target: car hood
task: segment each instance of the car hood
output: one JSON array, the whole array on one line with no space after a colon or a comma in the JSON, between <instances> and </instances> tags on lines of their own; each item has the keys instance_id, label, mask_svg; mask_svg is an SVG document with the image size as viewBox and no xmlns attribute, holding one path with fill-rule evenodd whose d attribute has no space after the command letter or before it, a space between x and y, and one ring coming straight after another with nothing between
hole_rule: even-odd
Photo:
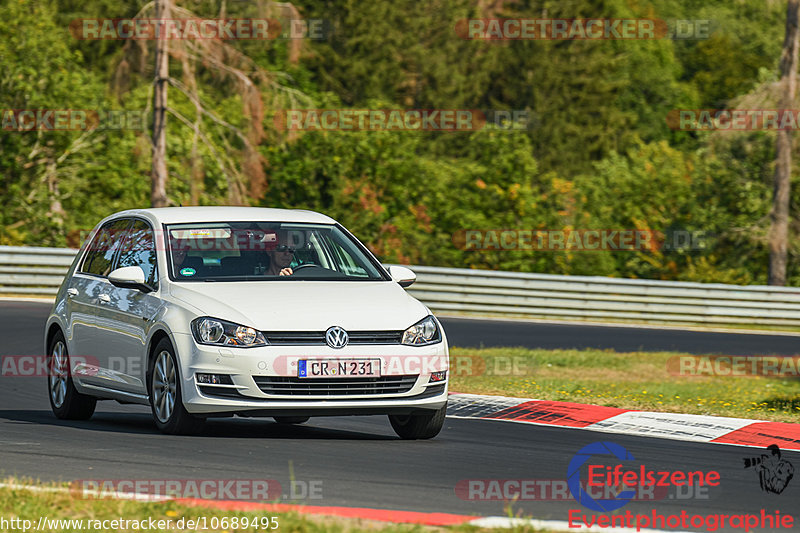
<instances>
[{"instance_id":1,"label":"car hood","mask_svg":"<svg viewBox=\"0 0 800 533\"><path fill-rule=\"evenodd\" d=\"M171 296L193 307L198 315L215 317L269 331L323 331L332 326L337 325L349 330L403 330L430 314L424 305L409 295L397 283L385 281L357 281L347 282L325 281L274 281L270 282L229 282L173 283L170 288Z\"/></svg>"}]
</instances>

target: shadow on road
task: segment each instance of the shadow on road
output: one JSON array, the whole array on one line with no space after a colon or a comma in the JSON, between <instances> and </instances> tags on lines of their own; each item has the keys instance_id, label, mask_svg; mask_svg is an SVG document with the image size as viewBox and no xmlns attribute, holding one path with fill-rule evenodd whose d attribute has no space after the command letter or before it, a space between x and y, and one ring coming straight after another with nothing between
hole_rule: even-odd
<instances>
[{"instance_id":1,"label":"shadow on road","mask_svg":"<svg viewBox=\"0 0 800 533\"><path fill-rule=\"evenodd\" d=\"M323 418L313 419L303 425L289 426L276 423L269 418L257 419L232 418L228 419L212 419L207 422L199 433L191 436L176 436L162 435L154 425L151 415L146 413L96 413L90 421L68 421L56 419L48 410L0 410L0 420L4 420L17 424L32 424L79 429L95 432L104 432L128 434L156 434L166 438L236 438L295 439L358 440L398 440L395 436L368 433L350 430L315 427L315 421L322 422Z\"/></svg>"}]
</instances>

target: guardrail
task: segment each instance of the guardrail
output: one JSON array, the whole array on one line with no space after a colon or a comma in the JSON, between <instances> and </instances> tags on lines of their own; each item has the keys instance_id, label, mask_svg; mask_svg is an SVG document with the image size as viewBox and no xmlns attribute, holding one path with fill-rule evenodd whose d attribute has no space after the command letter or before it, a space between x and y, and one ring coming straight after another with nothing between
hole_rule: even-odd
<instances>
[{"instance_id":1,"label":"guardrail","mask_svg":"<svg viewBox=\"0 0 800 533\"><path fill-rule=\"evenodd\" d=\"M417 282L407 290L437 312L475 315L655 323L724 325L738 324L788 327L800 327L800 288L786 287L748 286L608 278L604 277L550 275L421 266L411 266L417 274ZM70 249L0 246L0 294L54 295L76 252Z\"/></svg>"},{"instance_id":2,"label":"guardrail","mask_svg":"<svg viewBox=\"0 0 800 533\"><path fill-rule=\"evenodd\" d=\"M0 294L51 295L55 295L77 251L73 249L0 246Z\"/></svg>"},{"instance_id":3,"label":"guardrail","mask_svg":"<svg viewBox=\"0 0 800 533\"><path fill-rule=\"evenodd\" d=\"M412 268L418 275L417 281L408 291L436 311L457 313L580 320L621 321L657 323L724 325L740 324L789 327L800 326L800 287L743 286L584 276L569 276L417 266Z\"/></svg>"}]
</instances>

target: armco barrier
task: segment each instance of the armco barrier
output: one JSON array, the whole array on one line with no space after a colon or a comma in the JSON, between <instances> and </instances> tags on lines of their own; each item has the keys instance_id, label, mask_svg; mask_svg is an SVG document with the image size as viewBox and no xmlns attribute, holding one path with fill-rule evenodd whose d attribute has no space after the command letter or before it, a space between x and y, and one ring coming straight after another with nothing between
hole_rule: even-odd
<instances>
[{"instance_id":1,"label":"armco barrier","mask_svg":"<svg viewBox=\"0 0 800 533\"><path fill-rule=\"evenodd\" d=\"M73 249L0 246L0 294L55 295L77 251Z\"/></svg>"},{"instance_id":2,"label":"armco barrier","mask_svg":"<svg viewBox=\"0 0 800 533\"><path fill-rule=\"evenodd\" d=\"M732 285L623 279L603 277L550 275L421 266L411 266L417 274L417 281L408 291L436 312L466 314L584 320L717 325L734 324L792 327L800 326L800 288ZM0 294L54 295L77 250L67 249L0 246Z\"/></svg>"},{"instance_id":3,"label":"armco barrier","mask_svg":"<svg viewBox=\"0 0 800 533\"><path fill-rule=\"evenodd\" d=\"M693 283L583 276L569 276L416 266L417 282L408 291L436 311L476 314L581 320L620 321L708 325L739 324L791 327L800 325L800 288Z\"/></svg>"}]
</instances>

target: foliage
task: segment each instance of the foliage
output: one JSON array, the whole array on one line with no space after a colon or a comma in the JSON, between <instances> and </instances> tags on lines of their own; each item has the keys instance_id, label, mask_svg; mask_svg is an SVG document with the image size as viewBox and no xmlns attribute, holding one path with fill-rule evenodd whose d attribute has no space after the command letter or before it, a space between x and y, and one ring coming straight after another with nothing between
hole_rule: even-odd
<instances>
[{"instance_id":1,"label":"foliage","mask_svg":"<svg viewBox=\"0 0 800 533\"><path fill-rule=\"evenodd\" d=\"M262 2L224 2L225 15L236 18L290 12L307 19L324 19L332 33L324 40L231 41L204 49L258 82L255 91L242 88L241 77L222 75L210 59L192 55L191 42L174 46L169 75L184 85L169 88L170 108L177 114L168 118L168 195L173 205L231 203L313 209L328 213L348 227L386 261L474 268L741 283L765 283L767 258L765 239L771 192L775 137L768 133L712 134L671 130L665 118L669 110L732 106L767 91L774 79L783 34L784 2L672 0L516 0L512 1L436 0L431 2L299 0L291 4ZM145 130L0 132L0 244L77 245L83 232L112 212L149 203L150 137ZM66 30L73 19L133 17L145 7L146 1L7 0L0 4L0 59L0 109L151 109L152 43L78 40ZM526 129L488 126L473 132L283 132L272 119L281 109L301 108L525 110L533 119ZM473 17L709 19L714 30L709 39L480 41L459 38L454 28L459 20ZM460 235L469 230L643 229L673 235L676 230L705 236L700 246L609 252L510 250L465 251ZM216 0L174 0L177 7L205 17L218 17L224 4ZM793 284L800 284L800 241L792 240L789 275ZM197 124L205 136L195 136L191 124ZM800 206L800 196L794 192L793 210ZM200 115L194 96L206 106Z\"/></svg>"}]
</instances>

